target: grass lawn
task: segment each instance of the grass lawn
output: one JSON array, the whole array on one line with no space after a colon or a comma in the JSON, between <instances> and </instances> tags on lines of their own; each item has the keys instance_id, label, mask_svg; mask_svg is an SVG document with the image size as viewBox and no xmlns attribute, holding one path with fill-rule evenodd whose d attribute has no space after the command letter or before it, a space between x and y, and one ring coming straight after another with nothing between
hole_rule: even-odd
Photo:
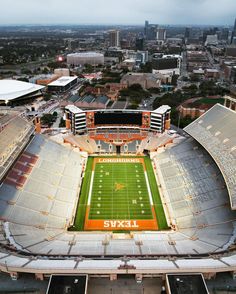
<instances>
[{"instance_id":1,"label":"grass lawn","mask_svg":"<svg viewBox=\"0 0 236 294\"><path fill-rule=\"evenodd\" d=\"M218 103L223 105L224 103L224 99L222 98L213 99L207 98L203 98L199 100L197 100L198 103L207 104L214 104Z\"/></svg>"}]
</instances>

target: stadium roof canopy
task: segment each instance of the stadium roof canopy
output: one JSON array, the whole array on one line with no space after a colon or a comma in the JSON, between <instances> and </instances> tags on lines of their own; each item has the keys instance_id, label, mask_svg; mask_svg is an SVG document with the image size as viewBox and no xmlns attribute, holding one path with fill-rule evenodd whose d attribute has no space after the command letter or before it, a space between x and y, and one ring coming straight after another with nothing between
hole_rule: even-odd
<instances>
[{"instance_id":1,"label":"stadium roof canopy","mask_svg":"<svg viewBox=\"0 0 236 294\"><path fill-rule=\"evenodd\" d=\"M26 82L14 80L0 80L0 100L9 101L23 97L34 93L46 87L43 86L34 84Z\"/></svg>"},{"instance_id":2,"label":"stadium roof canopy","mask_svg":"<svg viewBox=\"0 0 236 294\"><path fill-rule=\"evenodd\" d=\"M223 176L228 189L232 209L236 210L236 112L219 104L217 104L214 106L204 114L192 123L185 128L184 130L202 145L208 152L214 160L220 169Z\"/></svg>"}]
</instances>

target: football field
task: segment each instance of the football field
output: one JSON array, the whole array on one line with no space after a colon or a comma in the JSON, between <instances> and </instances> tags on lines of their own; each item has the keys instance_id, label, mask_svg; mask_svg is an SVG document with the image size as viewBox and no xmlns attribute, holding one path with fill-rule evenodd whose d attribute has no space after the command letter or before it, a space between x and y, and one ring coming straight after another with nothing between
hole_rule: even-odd
<instances>
[{"instance_id":1,"label":"football field","mask_svg":"<svg viewBox=\"0 0 236 294\"><path fill-rule=\"evenodd\" d=\"M116 231L137 230L159 230L159 222L156 213L162 209L160 215L164 216L163 208L160 203L156 206L155 196L157 189L155 177L151 179L153 183L150 183L150 171L146 171L146 166L144 158L140 157L93 157L87 166L83 183L75 224L78 224L78 219L83 220L83 230L112 230Z\"/></svg>"},{"instance_id":2,"label":"football field","mask_svg":"<svg viewBox=\"0 0 236 294\"><path fill-rule=\"evenodd\" d=\"M144 175L143 164L139 162L133 163L125 162L123 163L96 163L91 198L89 217L89 219L111 219L116 220L135 219L152 219L153 217L151 209L150 202L146 180Z\"/></svg>"}]
</instances>

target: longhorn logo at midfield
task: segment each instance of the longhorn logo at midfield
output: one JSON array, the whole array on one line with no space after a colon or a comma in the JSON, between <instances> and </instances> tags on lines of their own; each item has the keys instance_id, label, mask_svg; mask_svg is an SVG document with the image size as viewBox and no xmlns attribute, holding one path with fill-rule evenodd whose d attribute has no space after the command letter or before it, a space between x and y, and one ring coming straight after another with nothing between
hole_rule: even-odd
<instances>
[{"instance_id":1,"label":"longhorn logo at midfield","mask_svg":"<svg viewBox=\"0 0 236 294\"><path fill-rule=\"evenodd\" d=\"M122 190L125 188L125 185L121 183L115 183L115 189L114 187L115 192Z\"/></svg>"}]
</instances>

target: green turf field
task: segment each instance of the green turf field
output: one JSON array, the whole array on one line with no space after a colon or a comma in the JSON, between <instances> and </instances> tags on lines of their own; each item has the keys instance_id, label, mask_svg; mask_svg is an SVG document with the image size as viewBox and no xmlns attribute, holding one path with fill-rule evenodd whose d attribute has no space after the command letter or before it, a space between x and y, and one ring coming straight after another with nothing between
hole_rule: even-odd
<instances>
[{"instance_id":1,"label":"green turf field","mask_svg":"<svg viewBox=\"0 0 236 294\"><path fill-rule=\"evenodd\" d=\"M71 230L79 231L84 230L84 226L86 211L90 200L90 210L88 218L91 220L100 220L105 219L121 220L126 219L133 220L137 219L144 220L150 220L153 218L151 209L150 198L147 185L149 185L149 191L151 195L156 215L159 230L163 230L168 229L168 227L165 216L151 161L149 157L143 157L146 169L147 179L145 179L143 163L102 163L98 162L95 164L94 175L92 171L95 157L89 157L86 168L82 184L74 225ZM103 157L107 159L112 157ZM128 158L126 157L118 157L121 158Z\"/></svg>"},{"instance_id":2,"label":"green turf field","mask_svg":"<svg viewBox=\"0 0 236 294\"><path fill-rule=\"evenodd\" d=\"M96 163L94 174L93 186L91 199L89 219L108 219L117 220L126 219L130 220L137 219L151 219L153 218L151 209L146 180L145 181L144 171L142 163Z\"/></svg>"}]
</instances>

